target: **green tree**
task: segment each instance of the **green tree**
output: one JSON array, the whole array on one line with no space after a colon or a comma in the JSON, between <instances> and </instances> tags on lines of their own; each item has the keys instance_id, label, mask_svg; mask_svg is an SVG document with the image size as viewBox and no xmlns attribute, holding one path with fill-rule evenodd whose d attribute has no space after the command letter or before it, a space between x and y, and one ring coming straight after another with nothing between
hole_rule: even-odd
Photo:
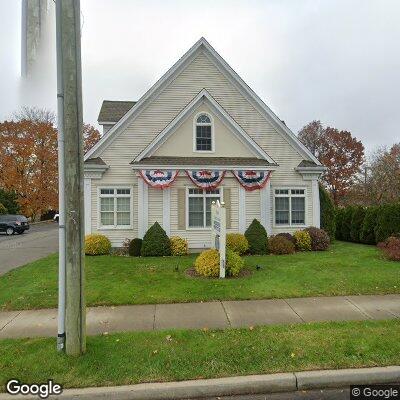
<instances>
[{"instance_id":1,"label":"green tree","mask_svg":"<svg viewBox=\"0 0 400 400\"><path fill-rule=\"evenodd\" d=\"M379 208L375 206L372 206L367 208L364 220L362 226L360 236L360 242L367 244L376 244L375 235L375 227L377 223L377 217Z\"/></svg>"},{"instance_id":2,"label":"green tree","mask_svg":"<svg viewBox=\"0 0 400 400\"><path fill-rule=\"evenodd\" d=\"M365 208L361 206L356 206L352 215L351 226L350 236L352 241L355 242L360 242L360 238L362 227L364 220L366 212Z\"/></svg>"},{"instance_id":3,"label":"green tree","mask_svg":"<svg viewBox=\"0 0 400 400\"><path fill-rule=\"evenodd\" d=\"M344 208L342 217L341 232L341 240L347 241L351 241L351 226L354 209L355 208L351 206L347 206L349 207Z\"/></svg>"},{"instance_id":4,"label":"green tree","mask_svg":"<svg viewBox=\"0 0 400 400\"><path fill-rule=\"evenodd\" d=\"M7 191L3 189L0 189L0 203L7 209L7 213L12 214L17 214L21 211L17 202L17 197L16 193L11 191Z\"/></svg>"},{"instance_id":5,"label":"green tree","mask_svg":"<svg viewBox=\"0 0 400 400\"><path fill-rule=\"evenodd\" d=\"M336 225L336 216L335 207L332 199L329 194L324 187L320 183L319 187L320 209L320 227L326 231L330 235L331 240L335 237Z\"/></svg>"}]
</instances>

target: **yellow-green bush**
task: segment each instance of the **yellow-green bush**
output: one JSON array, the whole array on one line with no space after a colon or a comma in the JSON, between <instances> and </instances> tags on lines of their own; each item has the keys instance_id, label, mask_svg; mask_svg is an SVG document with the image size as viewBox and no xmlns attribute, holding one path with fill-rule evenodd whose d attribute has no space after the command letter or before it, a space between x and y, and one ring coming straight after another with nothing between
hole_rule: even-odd
<instances>
[{"instance_id":1,"label":"yellow-green bush","mask_svg":"<svg viewBox=\"0 0 400 400\"><path fill-rule=\"evenodd\" d=\"M188 253L188 241L185 239L178 236L172 236L171 238L170 236L171 250L171 254L174 256L180 256L187 255Z\"/></svg>"},{"instance_id":2,"label":"yellow-green bush","mask_svg":"<svg viewBox=\"0 0 400 400\"><path fill-rule=\"evenodd\" d=\"M300 251L311 251L312 244L312 240L310 234L306 231L301 230L303 231L297 231L294 233L295 243L296 249Z\"/></svg>"},{"instance_id":3,"label":"yellow-green bush","mask_svg":"<svg viewBox=\"0 0 400 400\"><path fill-rule=\"evenodd\" d=\"M220 258L218 250L214 249L210 249L202 252L195 260L195 269L198 274L208 277L219 277L219 264ZM244 262L240 255L229 249L227 249L226 254L226 276L237 276L240 272L244 266Z\"/></svg>"},{"instance_id":4,"label":"yellow-green bush","mask_svg":"<svg viewBox=\"0 0 400 400\"><path fill-rule=\"evenodd\" d=\"M98 234L90 234L85 237L85 254L88 255L102 255L109 254L111 249L111 242L106 236Z\"/></svg>"},{"instance_id":5,"label":"yellow-green bush","mask_svg":"<svg viewBox=\"0 0 400 400\"><path fill-rule=\"evenodd\" d=\"M226 253L226 265L227 263L226 271L226 275L229 276L238 276L241 270L243 269L244 265L244 261L240 256L239 254L227 248Z\"/></svg>"},{"instance_id":6,"label":"yellow-green bush","mask_svg":"<svg viewBox=\"0 0 400 400\"><path fill-rule=\"evenodd\" d=\"M231 250L241 255L245 254L248 250L249 248L249 244L247 239L243 234L237 233L228 233L226 236L226 247Z\"/></svg>"}]
</instances>

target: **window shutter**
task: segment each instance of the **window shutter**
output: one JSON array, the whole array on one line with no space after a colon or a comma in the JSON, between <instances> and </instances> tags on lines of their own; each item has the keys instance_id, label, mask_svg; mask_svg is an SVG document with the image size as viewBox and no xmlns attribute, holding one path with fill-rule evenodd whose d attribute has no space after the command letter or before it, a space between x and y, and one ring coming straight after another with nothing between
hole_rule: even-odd
<instances>
[{"instance_id":1,"label":"window shutter","mask_svg":"<svg viewBox=\"0 0 400 400\"><path fill-rule=\"evenodd\" d=\"M224 188L223 191L223 199L225 204L226 214L226 227L227 229L231 229L231 189L229 188Z\"/></svg>"},{"instance_id":2,"label":"window shutter","mask_svg":"<svg viewBox=\"0 0 400 400\"><path fill-rule=\"evenodd\" d=\"M186 228L186 223L185 219L186 215L186 208L185 204L186 198L186 190L185 188L182 188L178 189L178 229L181 230L185 230Z\"/></svg>"}]
</instances>

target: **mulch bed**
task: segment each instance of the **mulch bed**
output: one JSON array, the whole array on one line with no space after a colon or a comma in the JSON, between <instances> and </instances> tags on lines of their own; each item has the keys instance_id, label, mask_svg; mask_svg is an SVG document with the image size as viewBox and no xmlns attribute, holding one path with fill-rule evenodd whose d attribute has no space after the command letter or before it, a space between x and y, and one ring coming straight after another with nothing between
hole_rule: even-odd
<instances>
[{"instance_id":1,"label":"mulch bed","mask_svg":"<svg viewBox=\"0 0 400 400\"><path fill-rule=\"evenodd\" d=\"M213 279L219 279L219 277L206 277L197 273L194 267L189 267L185 272L188 277L193 278ZM252 275L252 271L249 269L245 268L240 271L239 275L234 277L230 276L226 276L226 279L236 279L246 277Z\"/></svg>"}]
</instances>

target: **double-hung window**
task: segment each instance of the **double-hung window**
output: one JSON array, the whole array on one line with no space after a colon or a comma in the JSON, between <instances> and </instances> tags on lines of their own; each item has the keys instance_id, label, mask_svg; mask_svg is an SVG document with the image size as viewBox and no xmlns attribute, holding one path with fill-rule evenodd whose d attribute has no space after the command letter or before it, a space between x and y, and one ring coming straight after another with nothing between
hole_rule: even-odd
<instances>
[{"instance_id":1,"label":"double-hung window","mask_svg":"<svg viewBox=\"0 0 400 400\"><path fill-rule=\"evenodd\" d=\"M305 189L274 189L275 215L275 225L284 225L288 226L305 225Z\"/></svg>"},{"instance_id":2,"label":"double-hung window","mask_svg":"<svg viewBox=\"0 0 400 400\"><path fill-rule=\"evenodd\" d=\"M201 151L212 152L214 147L213 140L213 134L212 129L213 129L211 117L204 112L196 117L195 124L194 150L197 152Z\"/></svg>"},{"instance_id":3,"label":"double-hung window","mask_svg":"<svg viewBox=\"0 0 400 400\"><path fill-rule=\"evenodd\" d=\"M129 228L131 225L131 197L132 193L130 188L100 188L99 198L100 222L100 227L116 228L118 227Z\"/></svg>"},{"instance_id":4,"label":"double-hung window","mask_svg":"<svg viewBox=\"0 0 400 400\"><path fill-rule=\"evenodd\" d=\"M189 188L187 194L188 198L187 199L188 209L187 207L188 215L188 228L207 228L211 226L211 203L214 201L221 200L221 189L209 190L204 190L197 188Z\"/></svg>"}]
</instances>

